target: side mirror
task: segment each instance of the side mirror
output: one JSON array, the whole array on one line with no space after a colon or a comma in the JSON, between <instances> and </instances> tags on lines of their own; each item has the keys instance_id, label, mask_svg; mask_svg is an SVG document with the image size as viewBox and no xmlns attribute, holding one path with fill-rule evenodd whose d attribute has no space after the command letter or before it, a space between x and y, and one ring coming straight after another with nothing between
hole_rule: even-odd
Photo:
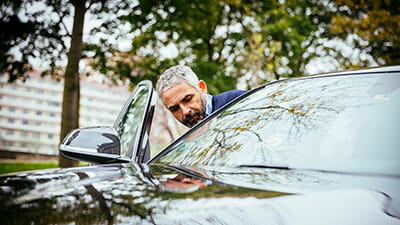
<instances>
[{"instance_id":1,"label":"side mirror","mask_svg":"<svg viewBox=\"0 0 400 225\"><path fill-rule=\"evenodd\" d=\"M114 128L110 127L93 127L77 129L70 132L65 138L59 147L61 155L67 158L101 164L108 163L130 162L130 160L122 158L120 154L121 148L120 140L118 135Z\"/></svg>"}]
</instances>

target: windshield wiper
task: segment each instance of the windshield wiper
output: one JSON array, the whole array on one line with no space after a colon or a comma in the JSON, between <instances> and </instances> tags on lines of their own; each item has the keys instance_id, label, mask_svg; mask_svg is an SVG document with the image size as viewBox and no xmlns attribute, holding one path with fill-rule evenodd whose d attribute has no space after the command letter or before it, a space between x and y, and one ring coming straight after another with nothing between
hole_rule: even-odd
<instances>
[{"instance_id":1,"label":"windshield wiper","mask_svg":"<svg viewBox=\"0 0 400 225\"><path fill-rule=\"evenodd\" d=\"M259 165L255 164L243 164L236 166L238 167L255 168L261 168L278 169L282 169L287 170L291 169L288 165L280 164L257 164Z\"/></svg>"},{"instance_id":2,"label":"windshield wiper","mask_svg":"<svg viewBox=\"0 0 400 225\"><path fill-rule=\"evenodd\" d=\"M340 174L360 175L363 176L381 176L399 178L400 174L398 174L398 172L393 173L387 172L362 171L353 170L349 169L343 169L341 170L329 168L319 168L295 167L287 165L282 164L242 164L235 167L243 168L241 167L248 168L260 168L273 169L292 170L305 171L324 172Z\"/></svg>"}]
</instances>

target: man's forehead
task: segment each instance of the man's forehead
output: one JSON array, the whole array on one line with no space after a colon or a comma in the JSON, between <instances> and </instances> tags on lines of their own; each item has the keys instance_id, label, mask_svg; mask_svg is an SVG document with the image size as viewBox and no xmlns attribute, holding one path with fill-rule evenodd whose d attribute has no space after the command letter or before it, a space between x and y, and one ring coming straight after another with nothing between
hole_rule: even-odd
<instances>
[{"instance_id":1,"label":"man's forehead","mask_svg":"<svg viewBox=\"0 0 400 225\"><path fill-rule=\"evenodd\" d=\"M190 94L194 94L198 92L198 90L186 82L182 82L182 83L177 84L170 88L164 91L163 90L162 96L161 96L165 104L172 104L169 102L173 100L175 101L173 102L182 100L184 97Z\"/></svg>"},{"instance_id":2,"label":"man's forehead","mask_svg":"<svg viewBox=\"0 0 400 225\"><path fill-rule=\"evenodd\" d=\"M162 97L172 95L176 95L178 94L183 95L188 92L194 92L198 90L187 82L182 82L180 83L176 83L178 84L174 85L170 88L163 91L162 96Z\"/></svg>"}]
</instances>

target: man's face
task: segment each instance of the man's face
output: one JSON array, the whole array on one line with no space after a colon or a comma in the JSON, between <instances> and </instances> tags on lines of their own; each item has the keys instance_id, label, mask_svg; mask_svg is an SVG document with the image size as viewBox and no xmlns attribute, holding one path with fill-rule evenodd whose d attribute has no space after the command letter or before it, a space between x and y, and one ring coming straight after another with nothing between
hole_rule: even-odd
<instances>
[{"instance_id":1,"label":"man's face","mask_svg":"<svg viewBox=\"0 0 400 225\"><path fill-rule=\"evenodd\" d=\"M190 85L186 82L182 82L163 92L161 96L166 106L171 112L180 122L189 127L192 127L205 117L205 96L207 89L203 89L200 85L200 91Z\"/></svg>"}]
</instances>

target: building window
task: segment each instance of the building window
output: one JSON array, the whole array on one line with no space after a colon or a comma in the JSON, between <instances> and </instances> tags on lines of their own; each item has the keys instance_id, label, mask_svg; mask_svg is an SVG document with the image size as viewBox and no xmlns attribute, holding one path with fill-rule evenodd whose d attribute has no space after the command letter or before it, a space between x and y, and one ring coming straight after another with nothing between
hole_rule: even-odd
<instances>
[{"instance_id":1,"label":"building window","mask_svg":"<svg viewBox=\"0 0 400 225\"><path fill-rule=\"evenodd\" d=\"M11 118L8 118L8 123L15 123L15 119Z\"/></svg>"},{"instance_id":2,"label":"building window","mask_svg":"<svg viewBox=\"0 0 400 225\"><path fill-rule=\"evenodd\" d=\"M36 115L42 115L42 112L40 111L36 111Z\"/></svg>"},{"instance_id":3,"label":"building window","mask_svg":"<svg viewBox=\"0 0 400 225\"><path fill-rule=\"evenodd\" d=\"M48 134L48 138L51 139L53 139L53 134Z\"/></svg>"},{"instance_id":4,"label":"building window","mask_svg":"<svg viewBox=\"0 0 400 225\"><path fill-rule=\"evenodd\" d=\"M55 117L55 113L51 112L49 114L50 117Z\"/></svg>"},{"instance_id":5,"label":"building window","mask_svg":"<svg viewBox=\"0 0 400 225\"><path fill-rule=\"evenodd\" d=\"M22 124L27 125L29 124L28 120L24 120L26 119L22 120Z\"/></svg>"},{"instance_id":6,"label":"building window","mask_svg":"<svg viewBox=\"0 0 400 225\"><path fill-rule=\"evenodd\" d=\"M37 121L36 120L34 124L36 125L34 126L40 126L41 124L41 122Z\"/></svg>"},{"instance_id":7,"label":"building window","mask_svg":"<svg viewBox=\"0 0 400 225\"><path fill-rule=\"evenodd\" d=\"M51 106L57 106L58 108L59 104L60 103L52 101L48 101L48 105Z\"/></svg>"},{"instance_id":8,"label":"building window","mask_svg":"<svg viewBox=\"0 0 400 225\"><path fill-rule=\"evenodd\" d=\"M27 109L23 109L23 113L26 114L30 113L29 112L29 110Z\"/></svg>"},{"instance_id":9,"label":"building window","mask_svg":"<svg viewBox=\"0 0 400 225\"><path fill-rule=\"evenodd\" d=\"M6 131L6 135L13 135L14 134L14 130L7 129Z\"/></svg>"},{"instance_id":10,"label":"building window","mask_svg":"<svg viewBox=\"0 0 400 225\"><path fill-rule=\"evenodd\" d=\"M14 107L9 107L8 111L11 112L15 112L16 110L16 108Z\"/></svg>"},{"instance_id":11,"label":"building window","mask_svg":"<svg viewBox=\"0 0 400 225\"><path fill-rule=\"evenodd\" d=\"M21 131L20 134L21 137L27 137L28 136L28 132L24 131Z\"/></svg>"},{"instance_id":12,"label":"building window","mask_svg":"<svg viewBox=\"0 0 400 225\"><path fill-rule=\"evenodd\" d=\"M45 92L41 89L37 89L36 92L40 94L43 94Z\"/></svg>"}]
</instances>

